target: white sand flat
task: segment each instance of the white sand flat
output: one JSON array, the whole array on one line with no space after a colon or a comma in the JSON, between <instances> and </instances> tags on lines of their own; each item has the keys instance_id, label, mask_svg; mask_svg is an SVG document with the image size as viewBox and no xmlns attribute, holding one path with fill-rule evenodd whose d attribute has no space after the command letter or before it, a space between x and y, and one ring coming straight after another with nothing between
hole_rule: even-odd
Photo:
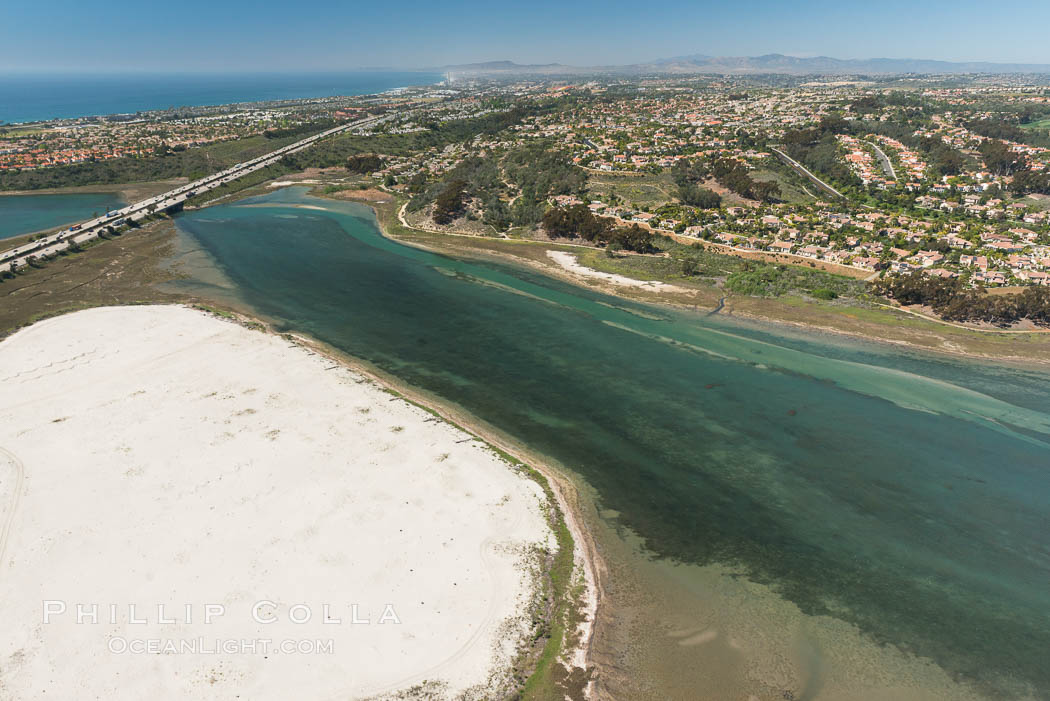
<instances>
[{"instance_id":1,"label":"white sand flat","mask_svg":"<svg viewBox=\"0 0 1050 701\"><path fill-rule=\"evenodd\" d=\"M36 323L0 343L0 616L0 697L23 699L344 699L391 693L425 681L446 696L499 679L525 629L524 606L535 581L525 553L553 539L542 512L543 490L466 435L341 366L283 339L179 306L97 308ZM220 651L228 640L291 640L308 652ZM98 605L98 624L76 620L76 604ZM135 654L135 641L155 641L167 648ZM44 601L50 602L51 622L43 623Z\"/></svg>"}]
</instances>

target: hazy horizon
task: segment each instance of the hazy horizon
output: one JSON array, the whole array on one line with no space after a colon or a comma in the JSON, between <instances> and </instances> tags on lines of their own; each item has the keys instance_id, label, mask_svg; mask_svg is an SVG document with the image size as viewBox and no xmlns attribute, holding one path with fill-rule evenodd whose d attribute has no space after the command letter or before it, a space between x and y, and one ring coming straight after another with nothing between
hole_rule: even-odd
<instances>
[{"instance_id":1,"label":"hazy horizon","mask_svg":"<svg viewBox=\"0 0 1050 701\"><path fill-rule=\"evenodd\" d=\"M685 55L754 56L776 53L802 57L825 56L843 59L898 58L968 62L1050 64L1050 43L1045 41L1045 28L1050 22L1050 6L1007 0L992 8L942 0L921 3L888 0L880 5L814 0L802 6L759 0L747 5L667 0L640 8L623 0L584 0L570 6L542 0L525 7L502 7L473 0L443 6L409 0L393 18L384 6L349 6L325 0L300 13L275 3L234 0L220 5L191 0L174 8L114 0L103 13L91 6L60 0L55 3L18 4L9 8L0 37L0 73L55 72L181 72L185 73L407 70L500 60L526 64L560 63L576 66L623 65Z\"/></svg>"},{"instance_id":2,"label":"hazy horizon","mask_svg":"<svg viewBox=\"0 0 1050 701\"><path fill-rule=\"evenodd\" d=\"M210 76L259 76L340 75L382 73L427 74L442 69L460 66L491 64L507 62L520 66L562 65L567 67L584 69L655 64L662 61L694 58L702 56L713 59L756 58L779 55L799 59L826 59L846 61L931 61L959 64L1019 65L1050 66L1050 60L1013 61L985 59L943 59L924 56L866 56L848 57L824 54L792 54L777 52L721 54L707 54L696 52L687 54L671 54L638 61L613 63L515 60L501 57L484 58L456 63L409 66L293 67L284 69L267 67L217 68L203 68L189 69L173 66L143 67L139 68L74 66L64 67L34 67L0 68L0 78L43 76L58 77L77 75L100 77L166 76L177 77Z\"/></svg>"}]
</instances>

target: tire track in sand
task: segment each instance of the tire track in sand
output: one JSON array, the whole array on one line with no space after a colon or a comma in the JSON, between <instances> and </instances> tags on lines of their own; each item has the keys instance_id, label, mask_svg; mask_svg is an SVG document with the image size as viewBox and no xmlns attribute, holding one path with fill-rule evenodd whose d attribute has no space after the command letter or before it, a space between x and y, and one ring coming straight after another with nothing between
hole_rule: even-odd
<instances>
[{"instance_id":1,"label":"tire track in sand","mask_svg":"<svg viewBox=\"0 0 1050 701\"><path fill-rule=\"evenodd\" d=\"M24 467L21 461L12 453L0 446L0 457L6 458L15 472L15 485L7 511L0 526L0 575L4 568L6 549L11 528L20 500L24 484Z\"/></svg>"}]
</instances>

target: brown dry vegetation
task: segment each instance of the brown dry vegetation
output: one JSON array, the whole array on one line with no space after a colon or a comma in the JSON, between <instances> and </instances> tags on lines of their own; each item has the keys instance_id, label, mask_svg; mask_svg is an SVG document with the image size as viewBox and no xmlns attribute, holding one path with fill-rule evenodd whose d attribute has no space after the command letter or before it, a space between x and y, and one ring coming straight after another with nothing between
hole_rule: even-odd
<instances>
[{"instance_id":1,"label":"brown dry vegetation","mask_svg":"<svg viewBox=\"0 0 1050 701\"><path fill-rule=\"evenodd\" d=\"M14 278L0 281L0 336L6 335L18 328L37 320L80 309L105 305L183 301L178 296L157 290L156 283L174 278L174 273L161 267L161 263L174 249L174 224L169 220L158 220L138 229L88 247L81 252L59 257L37 268L30 267Z\"/></svg>"}]
</instances>

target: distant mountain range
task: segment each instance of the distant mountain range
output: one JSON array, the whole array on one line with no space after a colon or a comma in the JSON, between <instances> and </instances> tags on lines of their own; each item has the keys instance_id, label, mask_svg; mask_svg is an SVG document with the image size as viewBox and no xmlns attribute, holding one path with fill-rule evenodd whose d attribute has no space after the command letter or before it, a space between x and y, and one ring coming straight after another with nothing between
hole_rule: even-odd
<instances>
[{"instance_id":1,"label":"distant mountain range","mask_svg":"<svg viewBox=\"0 0 1050 701\"><path fill-rule=\"evenodd\" d=\"M609 70L595 67L579 67L553 63L549 64L520 64L507 60L444 66L425 70L429 70L476 75L499 74L516 75L577 73L582 74L598 72Z\"/></svg>"},{"instance_id":2,"label":"distant mountain range","mask_svg":"<svg viewBox=\"0 0 1050 701\"><path fill-rule=\"evenodd\" d=\"M703 55L693 55L662 59L640 64L580 67L553 63L524 65L508 61L495 61L442 67L436 70L472 75L568 75L661 73L742 75L751 74L828 75L960 74L1050 73L1050 64L1031 64L972 62L953 62L932 60L876 58L870 59L839 59L825 56L804 58L776 54L753 57L715 57Z\"/></svg>"}]
</instances>

